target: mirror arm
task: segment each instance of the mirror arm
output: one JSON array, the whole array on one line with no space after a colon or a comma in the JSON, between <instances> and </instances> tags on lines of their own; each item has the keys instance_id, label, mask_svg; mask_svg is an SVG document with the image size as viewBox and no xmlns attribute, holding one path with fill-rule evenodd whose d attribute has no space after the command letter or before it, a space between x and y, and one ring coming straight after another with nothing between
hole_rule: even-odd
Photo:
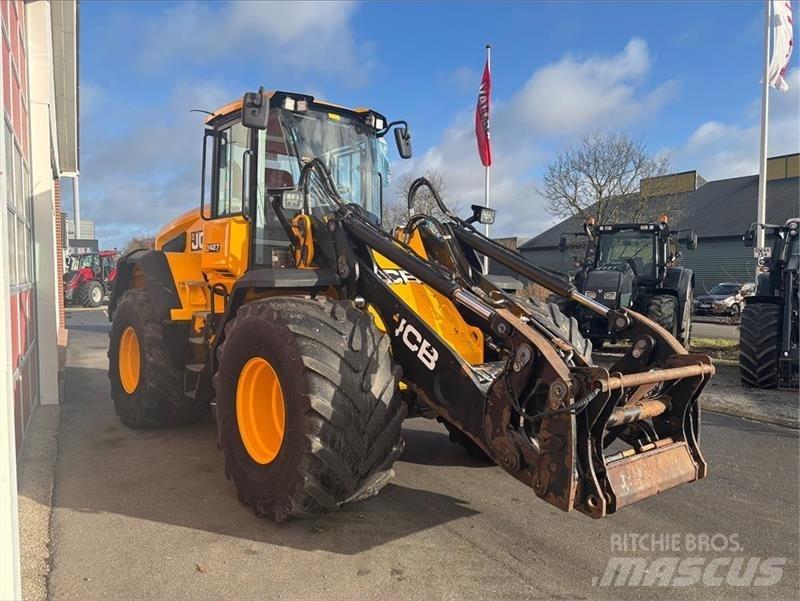
<instances>
[{"instance_id":1,"label":"mirror arm","mask_svg":"<svg viewBox=\"0 0 800 601\"><path fill-rule=\"evenodd\" d=\"M399 121L394 121L389 123L381 130L376 132L376 137L381 138L385 136L390 130L393 127L402 125L404 130L408 131L408 125L406 121L402 120L397 120Z\"/></svg>"}]
</instances>

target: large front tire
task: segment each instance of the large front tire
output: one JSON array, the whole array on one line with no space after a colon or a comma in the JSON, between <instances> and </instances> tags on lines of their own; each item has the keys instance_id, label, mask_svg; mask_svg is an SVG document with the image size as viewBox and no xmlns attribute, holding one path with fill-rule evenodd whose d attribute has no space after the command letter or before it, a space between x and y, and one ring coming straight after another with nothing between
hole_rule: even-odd
<instances>
[{"instance_id":1,"label":"large front tire","mask_svg":"<svg viewBox=\"0 0 800 601\"><path fill-rule=\"evenodd\" d=\"M668 295L653 295L648 301L646 312L647 317L665 329L674 336L677 336L677 300L674 296Z\"/></svg>"},{"instance_id":2,"label":"large front tire","mask_svg":"<svg viewBox=\"0 0 800 601\"><path fill-rule=\"evenodd\" d=\"M347 301L285 297L278 297L246 303L226 329L226 335L218 350L218 370L214 377L220 443L225 455L226 474L234 481L240 500L253 508L257 515L279 521L291 516L306 517L332 510L346 503L376 494L393 475L392 465L404 449L400 429L407 410L398 393L400 370L391 360L388 337L376 328L371 317ZM249 386L251 365L262 365L272 383L269 396L257 394L258 388Z\"/></svg>"},{"instance_id":3,"label":"large front tire","mask_svg":"<svg viewBox=\"0 0 800 601\"><path fill-rule=\"evenodd\" d=\"M184 396L183 370L175 365L164 343L164 333L162 325L156 317L147 292L142 289L130 289L123 294L113 315L108 353L111 394L117 413L124 424L134 429L167 426L190 423L200 419L208 410L208 403Z\"/></svg>"}]
</instances>

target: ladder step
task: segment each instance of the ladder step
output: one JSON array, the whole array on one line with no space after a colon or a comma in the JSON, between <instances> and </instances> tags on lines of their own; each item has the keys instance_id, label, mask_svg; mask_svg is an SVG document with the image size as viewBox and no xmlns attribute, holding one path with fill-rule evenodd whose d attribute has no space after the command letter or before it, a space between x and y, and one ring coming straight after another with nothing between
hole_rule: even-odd
<instances>
[{"instance_id":1,"label":"ladder step","mask_svg":"<svg viewBox=\"0 0 800 601\"><path fill-rule=\"evenodd\" d=\"M187 371L199 374L204 372L207 364L201 363L195 363L193 364L187 364L185 367L186 371Z\"/></svg>"},{"instance_id":2,"label":"ladder step","mask_svg":"<svg viewBox=\"0 0 800 601\"><path fill-rule=\"evenodd\" d=\"M195 337L190 337L188 341L192 344L201 345L205 345L206 339L202 336L199 336Z\"/></svg>"}]
</instances>

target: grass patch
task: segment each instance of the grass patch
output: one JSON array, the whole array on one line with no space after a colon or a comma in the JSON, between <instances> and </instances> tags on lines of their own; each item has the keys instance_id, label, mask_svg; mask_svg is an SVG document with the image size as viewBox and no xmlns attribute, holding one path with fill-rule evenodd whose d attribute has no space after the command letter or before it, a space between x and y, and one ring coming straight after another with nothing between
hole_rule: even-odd
<instances>
[{"instance_id":1,"label":"grass patch","mask_svg":"<svg viewBox=\"0 0 800 601\"><path fill-rule=\"evenodd\" d=\"M709 338L693 337L691 341L691 352L707 354L711 357L717 359L738 360L739 354L739 344L737 340L733 340L714 338Z\"/></svg>"}]
</instances>

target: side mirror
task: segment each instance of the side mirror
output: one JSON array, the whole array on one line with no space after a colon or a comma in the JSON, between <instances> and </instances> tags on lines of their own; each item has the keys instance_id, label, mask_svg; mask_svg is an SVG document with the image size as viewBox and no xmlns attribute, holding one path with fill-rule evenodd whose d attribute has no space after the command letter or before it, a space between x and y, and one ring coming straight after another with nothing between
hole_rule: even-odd
<instances>
[{"instance_id":1,"label":"side mirror","mask_svg":"<svg viewBox=\"0 0 800 601\"><path fill-rule=\"evenodd\" d=\"M472 205L471 208L473 212L473 217L469 220L472 222L477 222L486 225L490 225L494 223L496 214L496 210L479 205Z\"/></svg>"},{"instance_id":2,"label":"side mirror","mask_svg":"<svg viewBox=\"0 0 800 601\"><path fill-rule=\"evenodd\" d=\"M403 128L395 128L394 132L397 148L401 158L408 159L412 157L411 135L407 126Z\"/></svg>"},{"instance_id":3,"label":"side mirror","mask_svg":"<svg viewBox=\"0 0 800 601\"><path fill-rule=\"evenodd\" d=\"M567 240L566 236L562 234L559 239L558 248L560 252L565 252L567 249Z\"/></svg>"},{"instance_id":4,"label":"side mirror","mask_svg":"<svg viewBox=\"0 0 800 601\"><path fill-rule=\"evenodd\" d=\"M698 237L691 229L687 237L687 241L686 245L688 250L696 250L698 245Z\"/></svg>"},{"instance_id":5,"label":"side mirror","mask_svg":"<svg viewBox=\"0 0 800 601\"><path fill-rule=\"evenodd\" d=\"M751 226L745 233L743 237L744 247L755 247L755 227Z\"/></svg>"},{"instance_id":6,"label":"side mirror","mask_svg":"<svg viewBox=\"0 0 800 601\"><path fill-rule=\"evenodd\" d=\"M269 111L268 110L269 104L266 100L263 93L263 87L260 87L258 92L249 92L244 95L242 109L242 125L249 128L260 130L267 129Z\"/></svg>"}]
</instances>

